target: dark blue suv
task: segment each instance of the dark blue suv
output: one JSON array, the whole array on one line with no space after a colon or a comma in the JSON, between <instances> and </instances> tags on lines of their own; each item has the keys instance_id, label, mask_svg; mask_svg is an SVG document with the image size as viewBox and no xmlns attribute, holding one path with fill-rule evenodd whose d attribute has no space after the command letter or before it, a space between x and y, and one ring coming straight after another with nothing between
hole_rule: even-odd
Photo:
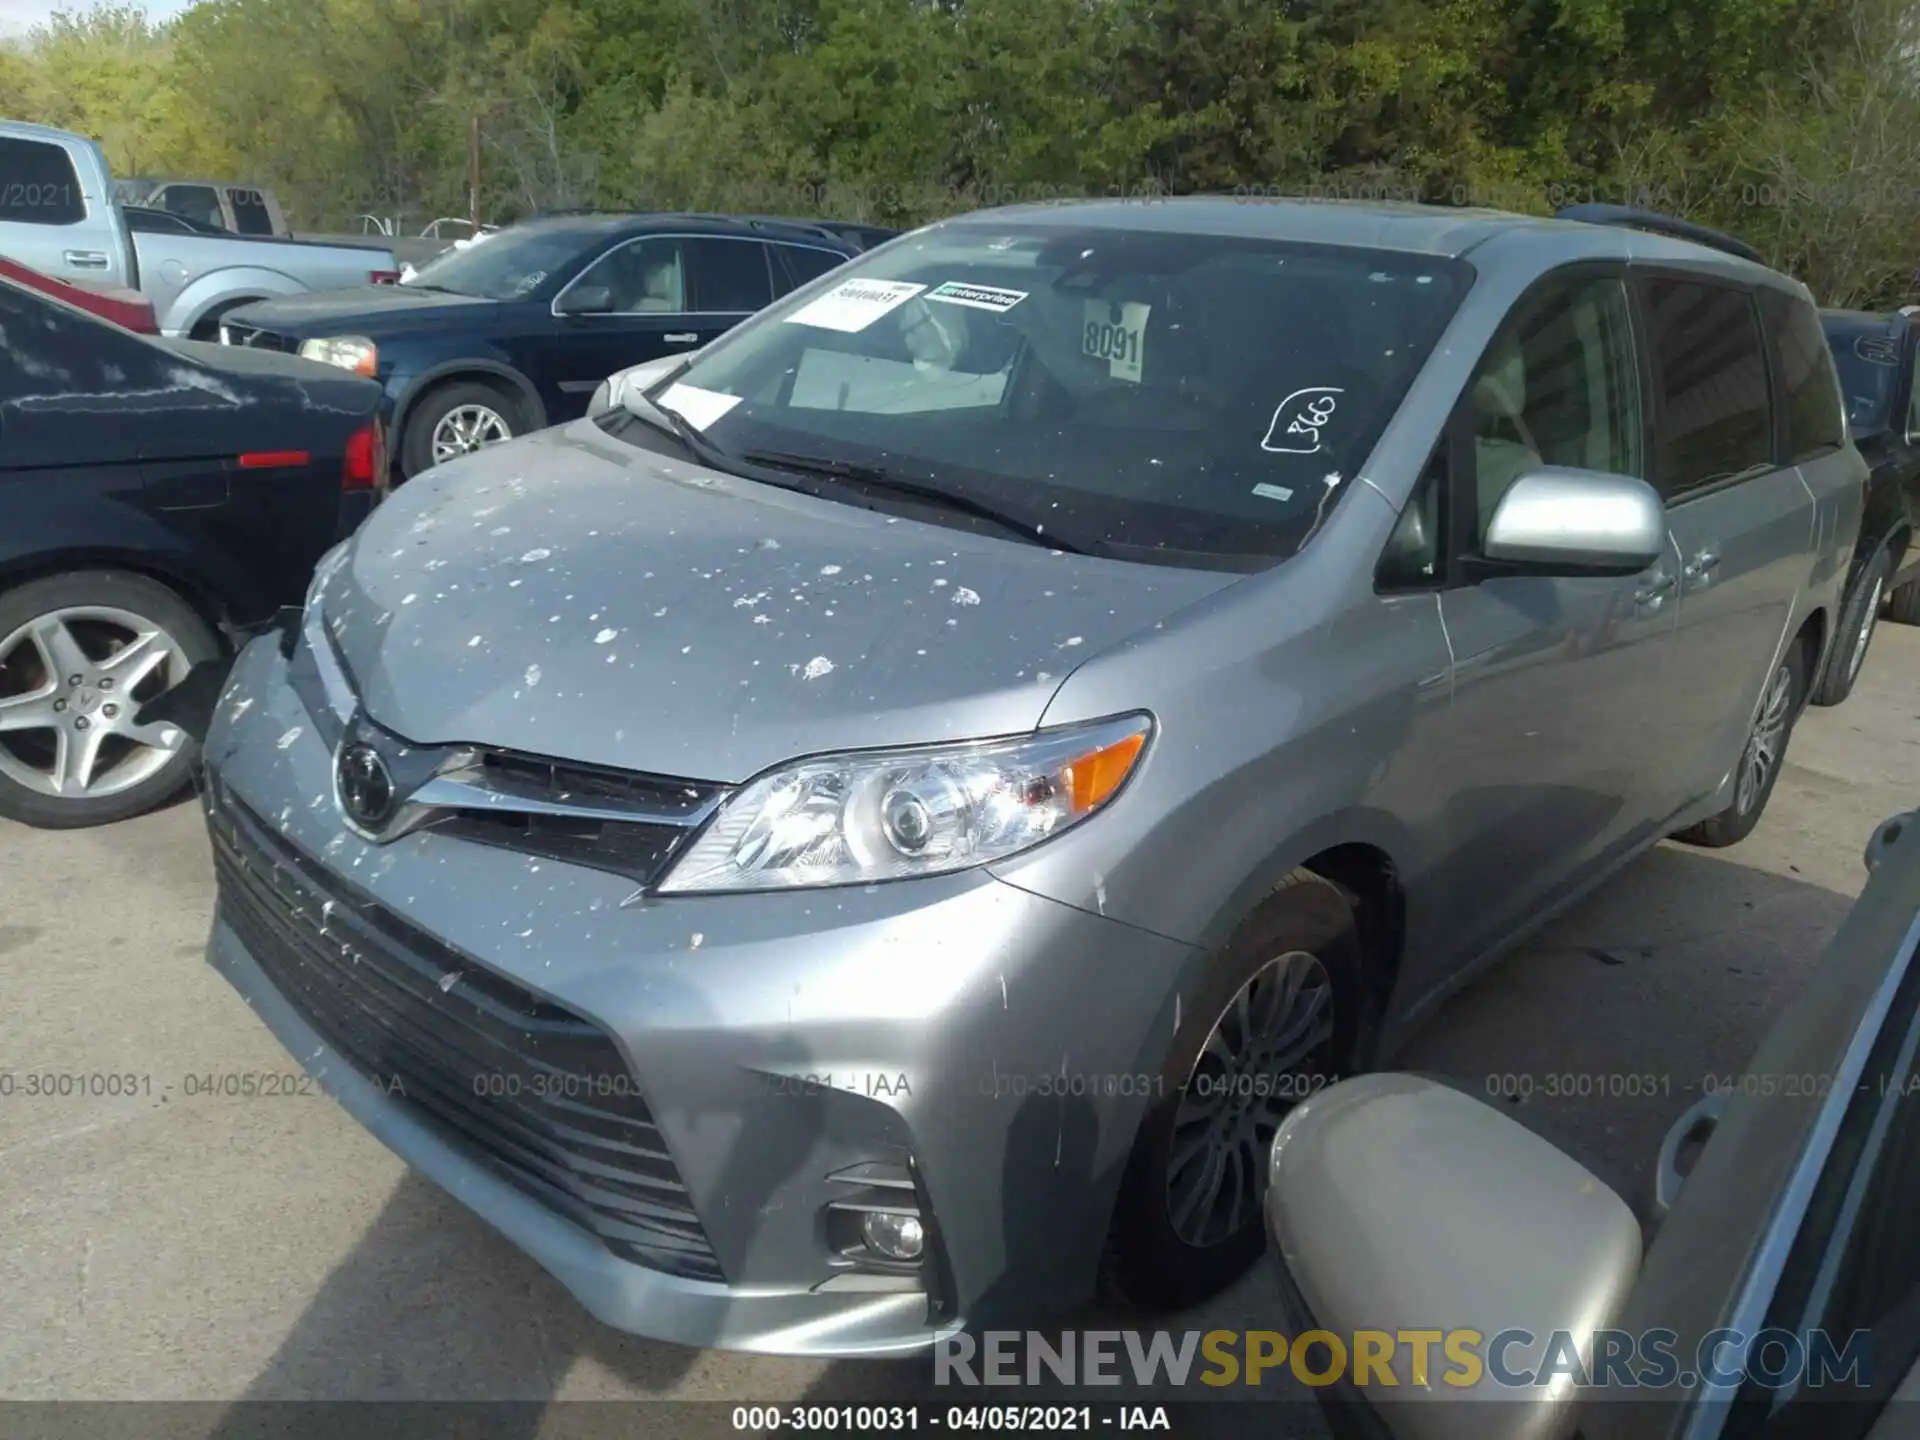
<instances>
[{"instance_id":1,"label":"dark blue suv","mask_svg":"<svg viewBox=\"0 0 1920 1440\"><path fill-rule=\"evenodd\" d=\"M768 303L859 254L860 244L823 224L745 217L679 214L575 214L530 220L438 257L403 283L299 296L242 307L223 318L222 342L298 353L381 381L400 480L472 449L581 415L597 385L615 371L678 351L696 350Z\"/></svg>"}]
</instances>

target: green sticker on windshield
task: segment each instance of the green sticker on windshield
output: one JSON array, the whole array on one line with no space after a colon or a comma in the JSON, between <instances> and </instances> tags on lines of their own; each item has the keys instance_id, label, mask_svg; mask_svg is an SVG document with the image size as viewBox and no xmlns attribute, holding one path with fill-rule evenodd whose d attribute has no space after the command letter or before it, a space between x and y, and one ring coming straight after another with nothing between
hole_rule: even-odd
<instances>
[{"instance_id":1,"label":"green sticker on windshield","mask_svg":"<svg viewBox=\"0 0 1920 1440\"><path fill-rule=\"evenodd\" d=\"M1146 303L1091 300L1084 303L1083 354L1107 362L1110 376L1136 384L1141 383L1145 331L1151 307Z\"/></svg>"}]
</instances>

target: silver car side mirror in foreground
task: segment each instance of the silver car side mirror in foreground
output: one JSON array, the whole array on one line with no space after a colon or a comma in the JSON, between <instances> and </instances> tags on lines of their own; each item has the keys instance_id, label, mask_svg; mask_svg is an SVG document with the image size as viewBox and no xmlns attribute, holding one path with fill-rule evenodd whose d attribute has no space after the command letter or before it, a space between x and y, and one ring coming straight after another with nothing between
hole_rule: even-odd
<instances>
[{"instance_id":1,"label":"silver car side mirror in foreground","mask_svg":"<svg viewBox=\"0 0 1920 1440\"><path fill-rule=\"evenodd\" d=\"M1667 545L1665 507L1657 491L1648 482L1632 477L1571 468L1545 467L1527 471L1510 485L1490 519L1482 547L1485 559L1560 574L1633 576L1653 565Z\"/></svg>"},{"instance_id":2,"label":"silver car side mirror in foreground","mask_svg":"<svg viewBox=\"0 0 1920 1440\"><path fill-rule=\"evenodd\" d=\"M1575 1422L1576 1382L1566 1374L1542 1387L1501 1387L1483 1370L1473 1385L1436 1342L1417 1376L1417 1347L1387 1343L1403 1332L1474 1329L1487 1339L1519 1328L1537 1338L1507 1347L1505 1364L1540 1368L1555 1333L1566 1332L1590 1374L1595 1332L1613 1323L1632 1289L1642 1258L1642 1227L1627 1202L1576 1161L1476 1096L1420 1076L1381 1072L1344 1081L1297 1105L1278 1130L1271 1155L1266 1222L1302 1320L1354 1347L1348 1377L1369 1381L1357 1396L1365 1431L1406 1440L1559 1440ZM1359 1372L1362 1331L1387 1337L1376 1347L1395 1383Z\"/></svg>"}]
</instances>

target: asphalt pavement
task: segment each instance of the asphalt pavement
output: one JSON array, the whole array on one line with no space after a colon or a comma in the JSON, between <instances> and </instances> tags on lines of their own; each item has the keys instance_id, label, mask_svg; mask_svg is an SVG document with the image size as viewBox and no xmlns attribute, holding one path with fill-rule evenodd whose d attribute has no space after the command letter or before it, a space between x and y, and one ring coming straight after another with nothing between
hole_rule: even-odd
<instances>
[{"instance_id":1,"label":"asphalt pavement","mask_svg":"<svg viewBox=\"0 0 1920 1440\"><path fill-rule=\"evenodd\" d=\"M137 1076L132 1094L0 1100L0 1399L800 1400L873 1401L919 1393L925 1369L908 1362L811 1362L700 1352L619 1335L591 1319L535 1264L398 1161L319 1093L245 1098L185 1093L198 1077L293 1070L276 1041L202 959L213 895L207 846L196 807L183 804L118 827L52 834L0 823L0 1071ZM1746 843L1715 853L1665 843L1448 1004L1397 1062L1519 1090L1622 1184L1646 1186L1663 1131L1712 1077L1737 1072L1782 1004L1816 976L1813 963L1863 883L1862 848L1877 822L1920 803L1920 630L1883 625L1853 699L1802 719L1768 815ZM1272 1280L1263 1270L1199 1312L1163 1322L1168 1329L1273 1328L1278 1322Z\"/></svg>"}]
</instances>

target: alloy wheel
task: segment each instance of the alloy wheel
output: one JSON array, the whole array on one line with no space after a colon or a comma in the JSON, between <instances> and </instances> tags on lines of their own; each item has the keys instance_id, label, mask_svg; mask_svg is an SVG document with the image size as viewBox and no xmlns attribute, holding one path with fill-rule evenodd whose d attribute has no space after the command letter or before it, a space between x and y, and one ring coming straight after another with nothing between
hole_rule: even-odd
<instances>
[{"instance_id":1,"label":"alloy wheel","mask_svg":"<svg viewBox=\"0 0 1920 1440\"><path fill-rule=\"evenodd\" d=\"M1184 1243L1200 1249L1229 1240L1257 1215L1265 1189L1267 1152L1284 1114L1306 1093L1303 1077L1324 1074L1330 1062L1334 1019L1332 982L1322 962L1309 952L1291 951L1269 960L1243 985L1217 1019L1189 1075L1174 1116L1172 1141L1167 1167L1167 1201L1173 1230Z\"/></svg>"},{"instance_id":2,"label":"alloy wheel","mask_svg":"<svg viewBox=\"0 0 1920 1440\"><path fill-rule=\"evenodd\" d=\"M35 793L61 799L96 799L124 792L153 776L188 742L184 733L170 723L138 724L135 718L142 706L182 681L191 665L179 640L143 616L113 606L71 606L39 615L0 640L0 774Z\"/></svg>"},{"instance_id":3,"label":"alloy wheel","mask_svg":"<svg viewBox=\"0 0 1920 1440\"><path fill-rule=\"evenodd\" d=\"M435 464L443 463L459 456L512 438L511 426L499 412L483 404L469 403L450 409L435 425L431 438L432 459Z\"/></svg>"},{"instance_id":4,"label":"alloy wheel","mask_svg":"<svg viewBox=\"0 0 1920 1440\"><path fill-rule=\"evenodd\" d=\"M1736 796L1736 810L1743 815L1750 813L1766 791L1769 780L1779 763L1790 718L1793 693L1793 674L1790 665L1782 664L1774 674L1742 758Z\"/></svg>"}]
</instances>

